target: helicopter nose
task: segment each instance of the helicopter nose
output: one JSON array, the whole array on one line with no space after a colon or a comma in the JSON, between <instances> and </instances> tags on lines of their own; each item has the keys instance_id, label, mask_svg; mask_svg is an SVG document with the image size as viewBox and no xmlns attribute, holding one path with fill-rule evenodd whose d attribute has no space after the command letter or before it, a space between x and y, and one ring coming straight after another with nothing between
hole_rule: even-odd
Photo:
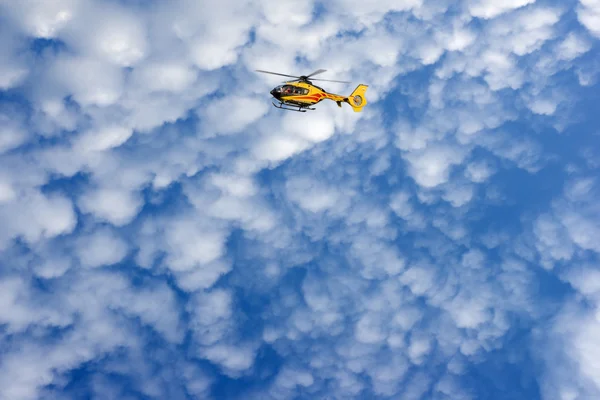
<instances>
[{"instance_id":1,"label":"helicopter nose","mask_svg":"<svg viewBox=\"0 0 600 400\"><path fill-rule=\"evenodd\" d=\"M280 93L278 92L274 89L269 93L275 98L278 99L280 98Z\"/></svg>"}]
</instances>

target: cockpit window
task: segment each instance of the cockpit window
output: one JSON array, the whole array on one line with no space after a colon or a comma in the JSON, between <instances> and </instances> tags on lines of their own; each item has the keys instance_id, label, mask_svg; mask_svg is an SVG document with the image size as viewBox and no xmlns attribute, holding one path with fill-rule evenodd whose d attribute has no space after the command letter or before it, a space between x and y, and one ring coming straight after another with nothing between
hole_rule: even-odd
<instances>
[{"instance_id":1,"label":"cockpit window","mask_svg":"<svg viewBox=\"0 0 600 400\"><path fill-rule=\"evenodd\" d=\"M283 96L302 95L308 94L308 89L297 86L291 85L283 85L278 87L277 86L276 91L281 93Z\"/></svg>"}]
</instances>

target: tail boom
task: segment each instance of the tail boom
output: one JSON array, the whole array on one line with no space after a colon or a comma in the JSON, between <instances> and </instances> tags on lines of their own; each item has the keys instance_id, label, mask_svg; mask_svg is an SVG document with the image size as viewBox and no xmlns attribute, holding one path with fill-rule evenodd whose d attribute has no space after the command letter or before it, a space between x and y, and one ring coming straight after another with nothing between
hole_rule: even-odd
<instances>
[{"instance_id":1,"label":"tail boom","mask_svg":"<svg viewBox=\"0 0 600 400\"><path fill-rule=\"evenodd\" d=\"M363 107L368 103L365 95L368 85L360 84L348 97L330 93L327 93L324 98L326 98L336 102L339 107L342 107L342 102L348 103L352 107L355 112L361 112Z\"/></svg>"}]
</instances>

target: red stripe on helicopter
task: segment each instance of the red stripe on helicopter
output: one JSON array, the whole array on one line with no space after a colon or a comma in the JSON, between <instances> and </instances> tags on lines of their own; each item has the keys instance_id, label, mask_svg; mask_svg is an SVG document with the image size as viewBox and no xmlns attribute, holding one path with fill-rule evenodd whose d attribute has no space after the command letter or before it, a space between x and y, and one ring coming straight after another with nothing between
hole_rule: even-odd
<instances>
[{"instance_id":1,"label":"red stripe on helicopter","mask_svg":"<svg viewBox=\"0 0 600 400\"><path fill-rule=\"evenodd\" d=\"M290 100L306 100L317 101L321 99L321 96L290 96Z\"/></svg>"}]
</instances>

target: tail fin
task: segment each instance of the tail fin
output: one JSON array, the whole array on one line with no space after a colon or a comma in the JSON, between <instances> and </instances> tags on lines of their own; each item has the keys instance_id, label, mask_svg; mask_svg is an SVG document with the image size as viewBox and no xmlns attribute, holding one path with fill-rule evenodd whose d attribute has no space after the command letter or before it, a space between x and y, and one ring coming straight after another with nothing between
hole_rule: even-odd
<instances>
[{"instance_id":1,"label":"tail fin","mask_svg":"<svg viewBox=\"0 0 600 400\"><path fill-rule=\"evenodd\" d=\"M352 107L355 112L361 112L363 107L367 104L367 100L365 96L366 91L369 85L359 84L355 90L352 93L345 101L349 103Z\"/></svg>"}]
</instances>

